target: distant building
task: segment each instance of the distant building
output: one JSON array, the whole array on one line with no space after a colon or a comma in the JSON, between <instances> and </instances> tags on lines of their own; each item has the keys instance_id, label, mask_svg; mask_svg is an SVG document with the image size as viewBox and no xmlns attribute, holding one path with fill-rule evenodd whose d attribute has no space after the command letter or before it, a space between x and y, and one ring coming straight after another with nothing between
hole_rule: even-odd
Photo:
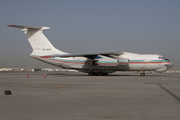
<instances>
[{"instance_id":1,"label":"distant building","mask_svg":"<svg viewBox=\"0 0 180 120\"><path fill-rule=\"evenodd\" d=\"M42 70L40 68L36 68L31 70L34 72L40 72Z\"/></svg>"},{"instance_id":2,"label":"distant building","mask_svg":"<svg viewBox=\"0 0 180 120\"><path fill-rule=\"evenodd\" d=\"M41 71L52 72L58 72L63 70L64 69L51 68L45 68L41 69Z\"/></svg>"},{"instance_id":3,"label":"distant building","mask_svg":"<svg viewBox=\"0 0 180 120\"><path fill-rule=\"evenodd\" d=\"M0 71L12 71L12 68L0 68Z\"/></svg>"},{"instance_id":4,"label":"distant building","mask_svg":"<svg viewBox=\"0 0 180 120\"><path fill-rule=\"evenodd\" d=\"M28 68L24 68L23 71L32 71L32 69Z\"/></svg>"},{"instance_id":5,"label":"distant building","mask_svg":"<svg viewBox=\"0 0 180 120\"><path fill-rule=\"evenodd\" d=\"M64 69L61 71L73 72L78 72L80 71L69 69Z\"/></svg>"},{"instance_id":6,"label":"distant building","mask_svg":"<svg viewBox=\"0 0 180 120\"><path fill-rule=\"evenodd\" d=\"M44 72L57 72L62 71L73 72L77 72L79 71L70 69L56 68L41 68L43 69L39 68L33 68L35 69L26 68L0 68L0 72L7 71L22 71L20 72L26 71L39 72L43 71ZM167 70L169 71L164 71L166 72L161 73L154 71L145 71L146 74L180 74L180 70ZM135 73L139 73L142 71L117 71L117 73L128 73L130 74Z\"/></svg>"},{"instance_id":7,"label":"distant building","mask_svg":"<svg viewBox=\"0 0 180 120\"><path fill-rule=\"evenodd\" d=\"M21 68L12 68L12 71L21 71Z\"/></svg>"}]
</instances>

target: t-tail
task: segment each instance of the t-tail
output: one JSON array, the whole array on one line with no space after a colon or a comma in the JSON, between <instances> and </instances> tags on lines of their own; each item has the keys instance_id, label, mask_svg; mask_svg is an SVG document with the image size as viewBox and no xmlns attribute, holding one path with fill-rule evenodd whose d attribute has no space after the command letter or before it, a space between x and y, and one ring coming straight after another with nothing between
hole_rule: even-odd
<instances>
[{"instance_id":1,"label":"t-tail","mask_svg":"<svg viewBox=\"0 0 180 120\"><path fill-rule=\"evenodd\" d=\"M43 33L43 30L47 30L51 28L49 27L31 27L27 26L13 25L7 25L10 27L22 28L22 30L26 35L31 46L33 50L33 51L30 56L50 56L66 54L66 53L59 50L54 47L46 37Z\"/></svg>"}]
</instances>

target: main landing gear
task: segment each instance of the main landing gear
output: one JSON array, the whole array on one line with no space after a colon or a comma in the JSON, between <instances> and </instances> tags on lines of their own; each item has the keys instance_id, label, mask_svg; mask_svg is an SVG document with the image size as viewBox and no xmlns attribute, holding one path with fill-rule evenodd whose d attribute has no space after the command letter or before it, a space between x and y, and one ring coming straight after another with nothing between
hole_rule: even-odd
<instances>
[{"instance_id":1,"label":"main landing gear","mask_svg":"<svg viewBox=\"0 0 180 120\"><path fill-rule=\"evenodd\" d=\"M104 73L100 72L96 73L92 72L89 72L88 75L91 76L107 76L108 74L109 73Z\"/></svg>"},{"instance_id":2,"label":"main landing gear","mask_svg":"<svg viewBox=\"0 0 180 120\"><path fill-rule=\"evenodd\" d=\"M140 73L140 76L145 76L145 73Z\"/></svg>"},{"instance_id":3,"label":"main landing gear","mask_svg":"<svg viewBox=\"0 0 180 120\"><path fill-rule=\"evenodd\" d=\"M145 73L144 68L141 69L142 73L141 71L140 76L145 76Z\"/></svg>"}]
</instances>

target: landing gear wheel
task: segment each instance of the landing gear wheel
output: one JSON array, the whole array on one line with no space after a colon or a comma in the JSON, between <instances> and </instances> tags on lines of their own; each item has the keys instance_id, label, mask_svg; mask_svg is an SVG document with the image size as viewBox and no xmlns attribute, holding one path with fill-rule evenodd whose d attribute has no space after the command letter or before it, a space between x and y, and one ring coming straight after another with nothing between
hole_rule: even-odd
<instances>
[{"instance_id":1,"label":"landing gear wheel","mask_svg":"<svg viewBox=\"0 0 180 120\"><path fill-rule=\"evenodd\" d=\"M96 74L99 76L102 76L103 74L104 73L100 72Z\"/></svg>"},{"instance_id":2,"label":"landing gear wheel","mask_svg":"<svg viewBox=\"0 0 180 120\"><path fill-rule=\"evenodd\" d=\"M109 74L107 73L103 73L104 76L107 76Z\"/></svg>"},{"instance_id":3,"label":"landing gear wheel","mask_svg":"<svg viewBox=\"0 0 180 120\"><path fill-rule=\"evenodd\" d=\"M100 72L96 74L99 76L107 76L108 74L109 73L104 73Z\"/></svg>"},{"instance_id":4,"label":"landing gear wheel","mask_svg":"<svg viewBox=\"0 0 180 120\"><path fill-rule=\"evenodd\" d=\"M145 76L145 73L140 73L140 76Z\"/></svg>"},{"instance_id":5,"label":"landing gear wheel","mask_svg":"<svg viewBox=\"0 0 180 120\"><path fill-rule=\"evenodd\" d=\"M93 76L95 74L93 72L89 72L88 74L89 76Z\"/></svg>"},{"instance_id":6,"label":"landing gear wheel","mask_svg":"<svg viewBox=\"0 0 180 120\"><path fill-rule=\"evenodd\" d=\"M109 73L105 73L99 72L100 73L89 72L88 75L91 76L97 76L95 75L100 76L107 76L108 74Z\"/></svg>"}]
</instances>

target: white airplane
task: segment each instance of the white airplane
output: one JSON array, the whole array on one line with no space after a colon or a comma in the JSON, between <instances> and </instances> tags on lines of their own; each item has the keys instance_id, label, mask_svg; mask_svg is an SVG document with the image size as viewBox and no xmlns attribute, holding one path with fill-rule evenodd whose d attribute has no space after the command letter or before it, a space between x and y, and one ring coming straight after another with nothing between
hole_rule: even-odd
<instances>
[{"instance_id":1,"label":"white airplane","mask_svg":"<svg viewBox=\"0 0 180 120\"><path fill-rule=\"evenodd\" d=\"M173 66L173 63L169 60L164 57L160 55L154 54L139 54L126 52L118 51L98 52L86 53L70 54L59 50L54 47L45 36L43 33L43 30L51 29L48 27L34 27L15 25L7 25L10 27L22 28L22 30L26 35L33 50L33 52L29 55L32 57L36 59L53 65L67 69L74 69L78 71L87 73L90 75L108 75L108 73L112 73L116 71L143 71L139 74L142 76L146 76L144 71L150 71L163 72L167 70Z\"/></svg>"}]
</instances>

